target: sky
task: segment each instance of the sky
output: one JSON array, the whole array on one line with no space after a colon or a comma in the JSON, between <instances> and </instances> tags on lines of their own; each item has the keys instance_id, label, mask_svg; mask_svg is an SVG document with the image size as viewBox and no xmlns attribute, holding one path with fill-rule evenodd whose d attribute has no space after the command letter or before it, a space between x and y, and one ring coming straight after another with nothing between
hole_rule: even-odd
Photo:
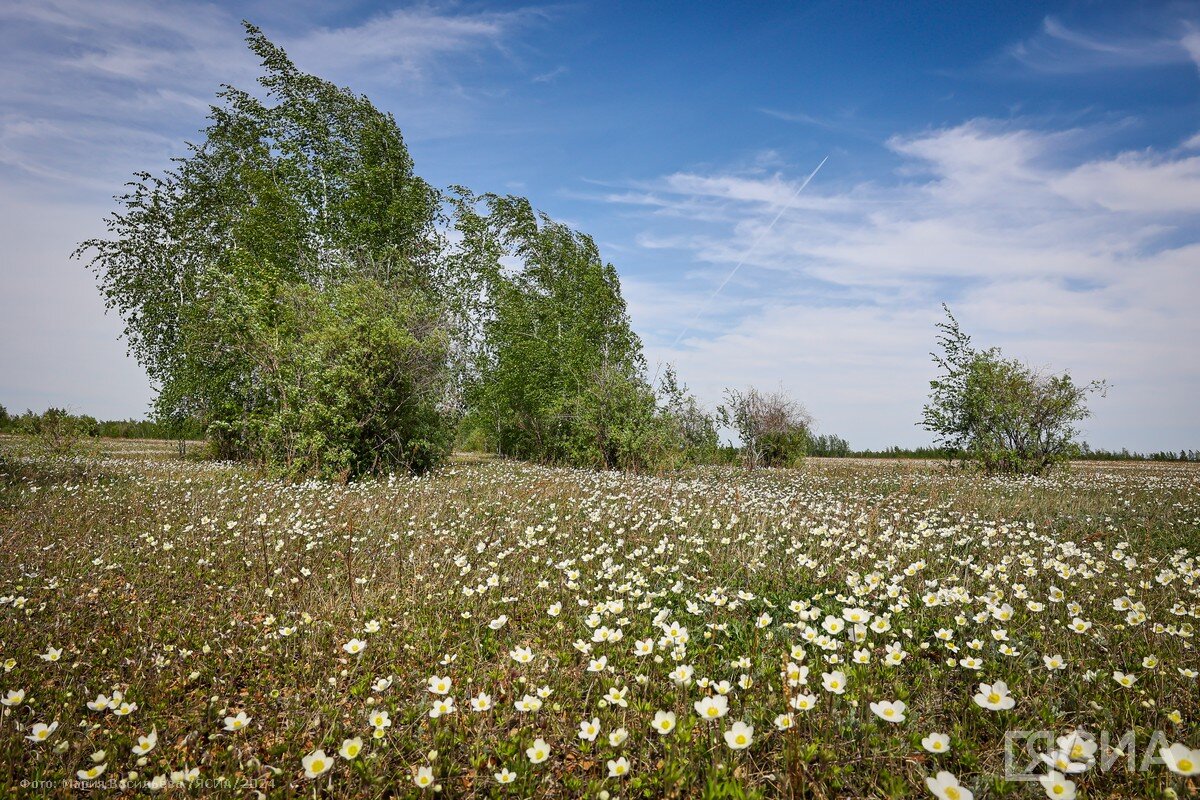
<instances>
[{"instance_id":1,"label":"sky","mask_svg":"<svg viewBox=\"0 0 1200 800\"><path fill-rule=\"evenodd\" d=\"M841 434L856 448L927 444L932 436L917 426L935 369L929 356L945 302L979 347L996 346L1040 369L1110 382L1082 431L1091 446L1145 451L1200 447L1200 3L705 3L565 2L556 4L319 2L204 3L163 0L0 0L0 403L12 411L56 405L103 418L141 417L154 396L144 372L125 352L119 317L107 311L86 266L69 258L76 243L101 233L114 196L135 171L161 172L198 134L221 83L251 88L259 70L243 44L242 18L257 25L307 71L356 90L396 116L421 175L435 185L525 195L542 210L595 236L604 258L615 265L652 373L667 362L710 408L728 387L782 388L805 403L819 432Z\"/></svg>"}]
</instances>

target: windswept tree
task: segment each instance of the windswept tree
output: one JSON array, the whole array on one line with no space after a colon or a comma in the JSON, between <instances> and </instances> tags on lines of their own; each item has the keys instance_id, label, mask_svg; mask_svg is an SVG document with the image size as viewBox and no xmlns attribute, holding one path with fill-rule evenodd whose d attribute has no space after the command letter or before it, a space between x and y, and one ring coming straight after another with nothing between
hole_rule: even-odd
<instances>
[{"instance_id":1,"label":"windswept tree","mask_svg":"<svg viewBox=\"0 0 1200 800\"><path fill-rule=\"evenodd\" d=\"M741 440L740 451L743 463L748 468L794 466L804 458L809 440L813 419L801 403L780 390L765 393L753 387L744 390L726 389L725 403L717 408L722 423L734 429Z\"/></svg>"},{"instance_id":2,"label":"windswept tree","mask_svg":"<svg viewBox=\"0 0 1200 800\"><path fill-rule=\"evenodd\" d=\"M446 453L450 439L444 408L448 383L447 288L452 282L440 270L439 193L414 174L412 161L394 119L354 93L302 72L255 27L246 24L248 46L262 62L262 98L228 85L219 93L201 140L163 174L140 173L118 200L121 210L107 218L108 236L83 242L76 254L89 260L109 306L123 316L128 347L158 386L157 414L168 420L201 419L222 456L254 458L288 474L354 475L371 468L426 468Z\"/></svg>"},{"instance_id":3,"label":"windswept tree","mask_svg":"<svg viewBox=\"0 0 1200 800\"><path fill-rule=\"evenodd\" d=\"M1093 392L1103 392L1107 386L1102 380L1078 385L1068 373L1051 374L1036 370L1015 359L1005 359L998 348L977 351L946 306L947 320L938 324L940 353L932 355L942 374L932 382L929 402L925 405L921 426L936 434L938 444L979 463L988 473L1039 474L1071 457L1075 450L1076 424L1091 415L1086 400Z\"/></svg>"},{"instance_id":4,"label":"windswept tree","mask_svg":"<svg viewBox=\"0 0 1200 800\"><path fill-rule=\"evenodd\" d=\"M455 257L465 264L457 271L476 276L470 293L476 304L477 333L473 340L462 345L467 354L462 379L468 426L484 434L501 454L547 462L606 468L644 467L655 431L656 400L646 380L640 340L631 329L615 268L602 260L593 239L539 213L524 198L472 194L460 188L455 205L455 223L463 238Z\"/></svg>"}]
</instances>

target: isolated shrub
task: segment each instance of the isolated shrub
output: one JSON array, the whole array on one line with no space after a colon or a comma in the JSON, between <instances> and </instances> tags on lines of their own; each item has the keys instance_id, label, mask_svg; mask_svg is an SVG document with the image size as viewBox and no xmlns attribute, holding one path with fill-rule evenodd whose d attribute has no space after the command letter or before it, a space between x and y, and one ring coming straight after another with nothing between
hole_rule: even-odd
<instances>
[{"instance_id":1,"label":"isolated shrub","mask_svg":"<svg viewBox=\"0 0 1200 800\"><path fill-rule=\"evenodd\" d=\"M1088 395L1106 388L1102 380L1079 386L1068 373L1046 374L1013 359L1005 359L998 348L979 351L970 346L970 337L962 332L956 319L946 310L948 321L938 324L941 353L933 356L942 373L931 385L931 393L920 424L938 437L938 443L980 464L988 473L1039 474L1066 460L1078 450L1073 442L1078 433L1074 425L1091 415L1086 403Z\"/></svg>"},{"instance_id":2,"label":"isolated shrub","mask_svg":"<svg viewBox=\"0 0 1200 800\"><path fill-rule=\"evenodd\" d=\"M811 416L798 401L791 398L781 390L766 394L751 386L745 391L726 389L725 402L718 410L722 422L735 430L741 441L740 453L742 462L747 468L794 466L801 462L806 452L812 420Z\"/></svg>"}]
</instances>

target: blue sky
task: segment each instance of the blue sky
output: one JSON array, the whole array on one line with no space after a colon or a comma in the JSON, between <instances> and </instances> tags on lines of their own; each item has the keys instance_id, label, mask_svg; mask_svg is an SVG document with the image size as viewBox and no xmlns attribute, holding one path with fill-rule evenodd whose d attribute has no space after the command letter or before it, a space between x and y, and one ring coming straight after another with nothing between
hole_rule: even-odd
<instances>
[{"instance_id":1,"label":"blue sky","mask_svg":"<svg viewBox=\"0 0 1200 800\"><path fill-rule=\"evenodd\" d=\"M527 195L536 205L594 235L616 268L652 367L668 360L705 401L715 405L724 386L784 387L807 404L822 431L840 433L858 447L925 443L928 435L914 426L933 371L928 355L944 300L981 345L997 345L1035 365L1112 382L1084 433L1093 445L1142 449L1199 447L1200 324L1200 4L1058 3L678 3L446 4L4 1L0 15L0 402L12 410L56 404L107 417L141 415L153 393L140 369L124 355L119 319L106 315L89 273L67 257L76 242L98 233L112 196L135 169L161 170L197 134L218 84L252 85L257 67L244 48L238 20L248 18L285 47L302 68L362 92L397 117L422 175L436 184ZM828 158L808 187L795 194L806 175Z\"/></svg>"}]
</instances>

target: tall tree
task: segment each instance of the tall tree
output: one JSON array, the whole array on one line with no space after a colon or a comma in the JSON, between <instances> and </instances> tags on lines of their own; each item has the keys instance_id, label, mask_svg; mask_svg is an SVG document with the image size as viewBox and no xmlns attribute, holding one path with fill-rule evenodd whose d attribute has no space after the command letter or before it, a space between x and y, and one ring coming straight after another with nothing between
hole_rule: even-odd
<instances>
[{"instance_id":1,"label":"tall tree","mask_svg":"<svg viewBox=\"0 0 1200 800\"><path fill-rule=\"evenodd\" d=\"M247 43L263 65L263 99L231 86L222 88L202 140L163 174L139 173L118 201L122 209L106 219L109 237L84 241L76 255L88 258L109 306L123 315L129 348L158 386L157 411L166 419L197 417L210 424L225 455L249 454L273 462L278 444L268 440L286 418L287 380L296 381L284 353L294 306L345 285L381 287L401 301L390 308L388 321L414 334L413 345L425 351L423 338L439 327L428 322L441 316L446 301L438 232L439 194L413 172L413 164L395 120L359 95L299 71L280 48L247 22ZM434 408L443 402L445 385L426 371L400 402ZM310 368L351 374L350 364L325 361ZM331 308L345 301L330 294L325 299ZM361 454L348 459L352 465L371 461ZM322 462L319 452L302 463Z\"/></svg>"},{"instance_id":2,"label":"tall tree","mask_svg":"<svg viewBox=\"0 0 1200 800\"><path fill-rule=\"evenodd\" d=\"M486 434L501 453L524 458L599 467L637 466L644 456L655 413L655 398L646 381L640 341L631 329L615 268L603 261L593 240L533 210L527 199L492 195L476 196L461 191L456 204L456 223L463 234L462 254L474 264L480 308L479 340L472 351L470 374L465 379L469 423Z\"/></svg>"}]
</instances>

